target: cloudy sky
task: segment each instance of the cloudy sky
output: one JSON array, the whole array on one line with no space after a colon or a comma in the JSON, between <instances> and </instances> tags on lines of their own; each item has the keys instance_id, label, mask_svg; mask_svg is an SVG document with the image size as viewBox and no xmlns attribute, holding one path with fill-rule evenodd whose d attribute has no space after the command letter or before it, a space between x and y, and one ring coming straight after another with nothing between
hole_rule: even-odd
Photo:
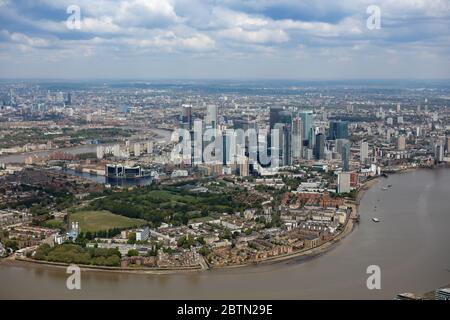
<instances>
[{"instance_id":1,"label":"cloudy sky","mask_svg":"<svg viewBox=\"0 0 450 320\"><path fill-rule=\"evenodd\" d=\"M239 79L278 78L290 79L389 78L450 78L450 0L220 0L0 0L0 78L63 78L72 79L105 78L128 79L215 78ZM367 28L367 8L371 5L379 6L381 14L381 29ZM66 12L70 5L79 6L81 15L80 28L75 30L76 24L66 23L71 14Z\"/></svg>"}]
</instances>

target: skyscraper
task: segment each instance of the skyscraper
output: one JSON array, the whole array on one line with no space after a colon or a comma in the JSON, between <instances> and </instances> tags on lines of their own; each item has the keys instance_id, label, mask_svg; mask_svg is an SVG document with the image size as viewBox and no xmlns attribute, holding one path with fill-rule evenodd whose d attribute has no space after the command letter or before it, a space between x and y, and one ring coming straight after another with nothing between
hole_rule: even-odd
<instances>
[{"instance_id":1,"label":"skyscraper","mask_svg":"<svg viewBox=\"0 0 450 320\"><path fill-rule=\"evenodd\" d=\"M313 149L315 145L315 135L316 135L315 131L313 127L312 126L309 130L308 137L310 137L305 140L306 141L308 148Z\"/></svg>"},{"instance_id":2,"label":"skyscraper","mask_svg":"<svg viewBox=\"0 0 450 320\"><path fill-rule=\"evenodd\" d=\"M329 135L329 139L331 140L342 139L347 139L348 137L348 122L346 121L330 121Z\"/></svg>"},{"instance_id":3,"label":"skyscraper","mask_svg":"<svg viewBox=\"0 0 450 320\"><path fill-rule=\"evenodd\" d=\"M283 110L283 108L279 106L272 106L271 108L270 106L269 121L270 129L273 129L276 123L281 123L280 118L280 112L284 111Z\"/></svg>"},{"instance_id":4,"label":"skyscraper","mask_svg":"<svg viewBox=\"0 0 450 320\"><path fill-rule=\"evenodd\" d=\"M72 102L71 93L69 93L71 92L67 93L65 103L64 101L65 105L70 106Z\"/></svg>"},{"instance_id":5,"label":"skyscraper","mask_svg":"<svg viewBox=\"0 0 450 320\"><path fill-rule=\"evenodd\" d=\"M271 146L271 154L279 154L280 165L291 165L291 136L290 132L291 132L290 128L286 124L280 123L275 123L273 130L278 130L278 140L276 145Z\"/></svg>"},{"instance_id":6,"label":"skyscraper","mask_svg":"<svg viewBox=\"0 0 450 320\"><path fill-rule=\"evenodd\" d=\"M182 115L181 117L182 127L188 130L192 129L192 106L190 105L183 105L182 108Z\"/></svg>"},{"instance_id":7,"label":"skyscraper","mask_svg":"<svg viewBox=\"0 0 450 320\"><path fill-rule=\"evenodd\" d=\"M283 128L283 150L282 152L283 160L282 164L288 166L292 165L292 133L292 129L291 124L285 124Z\"/></svg>"},{"instance_id":8,"label":"skyscraper","mask_svg":"<svg viewBox=\"0 0 450 320\"><path fill-rule=\"evenodd\" d=\"M362 143L361 141L360 156L360 162L363 163L365 162L368 157L368 143L364 141Z\"/></svg>"},{"instance_id":9,"label":"skyscraper","mask_svg":"<svg viewBox=\"0 0 450 320\"><path fill-rule=\"evenodd\" d=\"M222 144L223 149L222 154L223 159L223 163L224 165L228 165L234 163L235 163L236 159L235 158L235 152L236 154L235 146L236 140L235 133L232 129L228 129L223 131L222 132L222 140L223 146Z\"/></svg>"},{"instance_id":10,"label":"skyscraper","mask_svg":"<svg viewBox=\"0 0 450 320\"><path fill-rule=\"evenodd\" d=\"M282 143L283 141L282 148L282 165L292 165L292 140L291 142L292 134L292 113L289 111L280 111L278 121L283 124L283 128L282 135L283 136Z\"/></svg>"},{"instance_id":11,"label":"skyscraper","mask_svg":"<svg viewBox=\"0 0 450 320\"><path fill-rule=\"evenodd\" d=\"M350 143L345 143L342 148L342 155L341 153L342 161L343 171L345 172L349 171L350 150Z\"/></svg>"},{"instance_id":12,"label":"skyscraper","mask_svg":"<svg viewBox=\"0 0 450 320\"><path fill-rule=\"evenodd\" d=\"M322 133L318 133L315 138L316 138L315 149L314 153L315 157L317 160L324 159L325 145L325 135Z\"/></svg>"},{"instance_id":13,"label":"skyscraper","mask_svg":"<svg viewBox=\"0 0 450 320\"><path fill-rule=\"evenodd\" d=\"M280 111L278 115L278 123L283 123L283 124L291 126L292 120L292 113L288 111Z\"/></svg>"},{"instance_id":14,"label":"skyscraper","mask_svg":"<svg viewBox=\"0 0 450 320\"><path fill-rule=\"evenodd\" d=\"M270 154L275 151L276 147L280 158L280 164L285 165L292 165L292 150L291 148L292 144L291 140L292 128L292 113L288 111L284 111L281 107L275 106L270 108L270 119L269 121L271 130L278 130L278 145L272 146L271 143L272 143L270 138L269 141Z\"/></svg>"},{"instance_id":15,"label":"skyscraper","mask_svg":"<svg viewBox=\"0 0 450 320\"><path fill-rule=\"evenodd\" d=\"M296 114L292 121L292 134L291 143L292 157L296 159L300 159L302 156L302 148L303 144L302 135L302 124L300 116Z\"/></svg>"},{"instance_id":16,"label":"skyscraper","mask_svg":"<svg viewBox=\"0 0 450 320\"><path fill-rule=\"evenodd\" d=\"M311 139L312 140L314 136L313 135L312 127L313 123L313 115L312 111L304 111L300 113L300 114L302 122L303 132L302 131L302 136L304 140L308 141L308 145Z\"/></svg>"}]
</instances>

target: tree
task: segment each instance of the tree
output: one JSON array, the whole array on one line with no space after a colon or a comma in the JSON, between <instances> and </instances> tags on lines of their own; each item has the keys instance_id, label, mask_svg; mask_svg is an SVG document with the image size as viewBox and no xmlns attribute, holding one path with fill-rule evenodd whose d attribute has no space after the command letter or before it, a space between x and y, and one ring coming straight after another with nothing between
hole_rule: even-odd
<instances>
[{"instance_id":1,"label":"tree","mask_svg":"<svg viewBox=\"0 0 450 320\"><path fill-rule=\"evenodd\" d=\"M132 232L130 232L128 236L128 240L127 242L128 244L132 244L136 243L136 233Z\"/></svg>"},{"instance_id":2,"label":"tree","mask_svg":"<svg viewBox=\"0 0 450 320\"><path fill-rule=\"evenodd\" d=\"M108 257L105 261L105 265L110 266L119 266L121 261L119 257L115 255Z\"/></svg>"},{"instance_id":3,"label":"tree","mask_svg":"<svg viewBox=\"0 0 450 320\"><path fill-rule=\"evenodd\" d=\"M5 242L5 248L8 248L14 251L18 250L19 248L17 242L14 240L8 240L6 241Z\"/></svg>"},{"instance_id":4,"label":"tree","mask_svg":"<svg viewBox=\"0 0 450 320\"><path fill-rule=\"evenodd\" d=\"M206 257L210 252L210 251L206 246L202 246L198 251L203 257Z\"/></svg>"},{"instance_id":5,"label":"tree","mask_svg":"<svg viewBox=\"0 0 450 320\"><path fill-rule=\"evenodd\" d=\"M135 249L130 249L127 254L128 257L137 256L139 256L139 252Z\"/></svg>"},{"instance_id":6,"label":"tree","mask_svg":"<svg viewBox=\"0 0 450 320\"><path fill-rule=\"evenodd\" d=\"M271 225L275 227L280 227L281 225L281 219L279 214L273 214L272 217Z\"/></svg>"},{"instance_id":7,"label":"tree","mask_svg":"<svg viewBox=\"0 0 450 320\"><path fill-rule=\"evenodd\" d=\"M230 230L229 229L225 229L222 235L223 240L224 239L231 240L232 235Z\"/></svg>"},{"instance_id":8,"label":"tree","mask_svg":"<svg viewBox=\"0 0 450 320\"><path fill-rule=\"evenodd\" d=\"M194 237L190 236L181 236L177 241L177 246L186 249L190 248L195 242Z\"/></svg>"}]
</instances>

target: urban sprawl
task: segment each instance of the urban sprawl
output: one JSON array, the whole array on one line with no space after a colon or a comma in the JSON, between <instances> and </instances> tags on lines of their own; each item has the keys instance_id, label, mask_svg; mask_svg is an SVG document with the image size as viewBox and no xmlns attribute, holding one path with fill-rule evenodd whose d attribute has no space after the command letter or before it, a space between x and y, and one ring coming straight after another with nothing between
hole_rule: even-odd
<instances>
[{"instance_id":1,"label":"urban sprawl","mask_svg":"<svg viewBox=\"0 0 450 320\"><path fill-rule=\"evenodd\" d=\"M85 267L118 270L167 271L190 271L257 263L319 253L327 249L351 231L359 219L358 205L363 191L378 179L406 170L448 165L450 161L450 90L439 85L400 87L387 85L371 86L344 86L336 84L263 84L246 87L241 84L170 83L163 85L148 83L108 83L4 82L0 85L0 257L30 262L62 265L77 264Z\"/></svg>"}]
</instances>

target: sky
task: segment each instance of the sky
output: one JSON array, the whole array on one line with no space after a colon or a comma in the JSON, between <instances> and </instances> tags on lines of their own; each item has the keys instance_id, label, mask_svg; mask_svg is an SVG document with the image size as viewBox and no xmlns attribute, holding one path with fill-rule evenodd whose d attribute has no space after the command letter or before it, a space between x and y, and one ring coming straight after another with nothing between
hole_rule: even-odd
<instances>
[{"instance_id":1,"label":"sky","mask_svg":"<svg viewBox=\"0 0 450 320\"><path fill-rule=\"evenodd\" d=\"M450 79L450 0L175 0L0 0L0 78L120 79ZM372 4L379 8L380 28L374 28L374 11L368 10ZM79 7L80 19L74 19L73 6Z\"/></svg>"}]
</instances>

